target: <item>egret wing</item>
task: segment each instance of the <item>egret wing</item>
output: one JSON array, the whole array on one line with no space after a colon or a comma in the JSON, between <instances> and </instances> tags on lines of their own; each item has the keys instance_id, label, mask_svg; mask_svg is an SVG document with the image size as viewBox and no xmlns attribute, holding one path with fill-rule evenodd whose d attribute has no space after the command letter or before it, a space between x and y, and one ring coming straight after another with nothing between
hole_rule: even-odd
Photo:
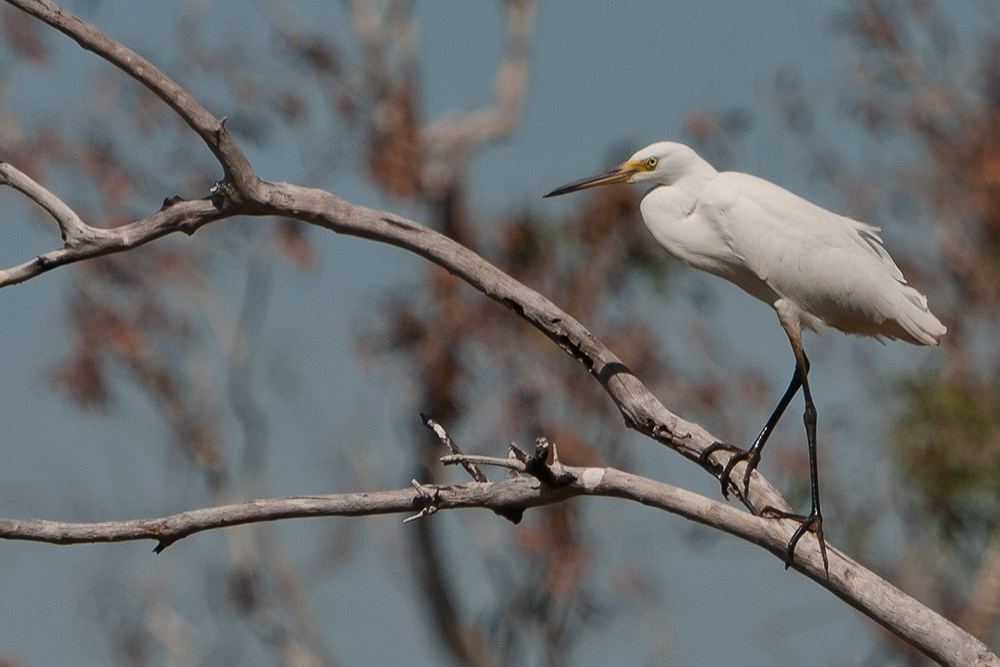
<instances>
[{"instance_id":1,"label":"egret wing","mask_svg":"<svg viewBox=\"0 0 1000 667\"><path fill-rule=\"evenodd\" d=\"M776 294L796 305L804 327L817 328L817 321L848 333L899 338L916 343L935 344L945 328L927 311L926 298L906 284L901 273L881 244L876 228L827 211L767 181L745 174L729 172L721 175L702 194L699 202L700 214L706 217L726 241L735 256Z\"/></svg>"}]
</instances>

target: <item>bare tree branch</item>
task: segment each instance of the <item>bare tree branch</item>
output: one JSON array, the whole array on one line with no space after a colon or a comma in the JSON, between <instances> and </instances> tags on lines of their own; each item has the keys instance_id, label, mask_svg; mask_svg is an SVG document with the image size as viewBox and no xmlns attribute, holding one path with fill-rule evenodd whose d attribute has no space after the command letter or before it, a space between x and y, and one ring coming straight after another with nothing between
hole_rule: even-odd
<instances>
[{"instance_id":1,"label":"bare tree branch","mask_svg":"<svg viewBox=\"0 0 1000 667\"><path fill-rule=\"evenodd\" d=\"M254 183L258 179L245 155L225 129L225 118L217 118L202 106L194 97L138 53L111 38L95 27L48 0L7 0L8 3L24 11L72 38L84 49L93 52L142 84L168 104L203 140L223 167L227 180L238 183L242 190L252 190Z\"/></svg>"},{"instance_id":2,"label":"bare tree branch","mask_svg":"<svg viewBox=\"0 0 1000 667\"><path fill-rule=\"evenodd\" d=\"M667 445L695 461L716 439L704 429L671 413L610 350L577 321L545 297L518 282L454 240L398 215L352 204L322 190L260 180L224 126L185 91L140 56L47 0L6 0L76 40L146 86L170 105L203 139L223 166L227 180L216 184L212 200L168 200L157 214L88 238L84 232L73 244L0 272L0 287L24 281L57 266L136 247L174 231L192 233L208 222L236 215L292 217L333 231L399 246L438 264L533 325L583 365L598 380L621 411L626 425ZM481 507L507 513L583 495L617 496L669 511L752 541L781 558L796 524L784 520L764 519L687 491L616 470L558 467L573 479L563 486L549 487L533 478L520 477L501 482L438 487L429 495L409 490L273 499L197 510L159 519L79 524L44 521L0 520L0 537L62 544L155 539L157 552L179 539L207 529L306 516L354 516L442 509ZM828 580L825 575L814 537L805 538L793 566L933 658L947 665L1000 665L998 658L982 643L831 547ZM755 512L764 507L789 508L783 497L755 471L747 504ZM36 201L45 201L65 231L82 229L45 189L22 182L21 191ZM708 466L716 476L728 455L720 451Z\"/></svg>"},{"instance_id":3,"label":"bare tree branch","mask_svg":"<svg viewBox=\"0 0 1000 667\"><path fill-rule=\"evenodd\" d=\"M488 481L486 475L477 467L475 462L468 458L463 458L461 450L444 428L437 422L421 412L421 419L424 425L431 429L443 444L455 457L454 461L460 463L464 468L472 477L476 482L484 482Z\"/></svg>"},{"instance_id":4,"label":"bare tree branch","mask_svg":"<svg viewBox=\"0 0 1000 667\"><path fill-rule=\"evenodd\" d=\"M9 163L0 162L0 184L9 186L21 192L47 211L55 220L59 226L62 238L67 247L72 247L87 243L98 242L104 238L106 231L86 225L75 211L53 193L38 183Z\"/></svg>"},{"instance_id":5,"label":"bare tree branch","mask_svg":"<svg viewBox=\"0 0 1000 667\"><path fill-rule=\"evenodd\" d=\"M443 267L489 297L513 311L551 339L586 368L602 385L622 412L626 425L671 447L696 462L704 449L718 441L705 429L670 412L612 352L580 323L545 297L514 279L472 251L444 235L398 215L353 204L324 191L285 183L265 183L262 187L266 200L260 213L297 218L335 232L383 242L409 250ZM768 505L783 509L790 508L780 493L755 471L748 504L755 511ZM711 465L715 474L728 455L720 452Z\"/></svg>"},{"instance_id":6,"label":"bare tree branch","mask_svg":"<svg viewBox=\"0 0 1000 667\"><path fill-rule=\"evenodd\" d=\"M571 316L543 296L504 273L472 251L444 235L395 214L352 204L327 192L286 183L260 182L256 202L237 195L235 184L218 183L213 200L169 201L154 215L107 231L103 238L81 243L76 247L57 249L0 273L0 287L21 282L57 267L101 255L132 249L173 232L193 233L207 222L236 215L276 215L299 219L340 233L396 245L435 262L528 321L584 365L612 397L629 427L665 443L695 461L704 449L718 441L703 428L668 411L607 347ZM790 508L779 492L755 471L748 505L754 510L770 505L780 509Z\"/></svg>"},{"instance_id":7,"label":"bare tree branch","mask_svg":"<svg viewBox=\"0 0 1000 667\"><path fill-rule=\"evenodd\" d=\"M113 229L99 229L84 225L87 231L74 237L73 243L38 256L19 265L0 271L0 288L19 283L61 266L104 255L132 249L174 232L192 234L204 224L236 214L222 212L209 199L189 200L168 200L160 210L147 217Z\"/></svg>"},{"instance_id":8,"label":"bare tree branch","mask_svg":"<svg viewBox=\"0 0 1000 667\"><path fill-rule=\"evenodd\" d=\"M547 487L535 478L523 476L498 482L435 487L432 501L437 510L479 508L504 511L519 510L560 502L579 496L602 496L626 499L669 512L721 530L765 548L781 559L797 523L756 517L731 506L667 484L611 468L583 468L558 465L554 472L571 476L573 482L557 488ZM363 516L410 512L427 504L428 498L414 488L388 491L291 497L200 509L161 518L97 523L70 523L36 520L0 519L0 538L63 544L155 540L157 553L178 540L198 532L230 526L282 519L327 516ZM1000 665L1000 661L985 645L834 548L829 548L830 576L827 582L814 536L800 547L806 557L795 561L792 567L827 587L847 603L879 621L935 659L946 665ZM505 458L494 462L507 466Z\"/></svg>"}]
</instances>

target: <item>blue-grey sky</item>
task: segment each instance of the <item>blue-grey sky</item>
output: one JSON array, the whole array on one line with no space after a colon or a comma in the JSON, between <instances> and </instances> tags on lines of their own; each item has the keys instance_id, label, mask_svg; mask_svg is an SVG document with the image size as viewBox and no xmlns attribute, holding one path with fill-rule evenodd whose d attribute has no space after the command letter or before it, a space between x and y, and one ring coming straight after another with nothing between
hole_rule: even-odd
<instances>
[{"instance_id":1,"label":"blue-grey sky","mask_svg":"<svg viewBox=\"0 0 1000 667\"><path fill-rule=\"evenodd\" d=\"M479 154L471 167L474 204L488 214L527 204L555 213L577 205L571 198L542 202L541 195L553 187L604 168L608 148L624 140L641 145L664 139L683 139L682 122L692 109L749 106L755 110L755 128L731 166L768 177L830 207L834 196L802 175L803 162L762 93L777 69L790 64L835 87L849 58L846 46L830 29L842 2L812 0L743 1L551 0L540 7L524 118L513 137ZM0 358L0 516L70 519L132 518L186 509L185 492L203 501L197 481L180 475L165 483L160 470L168 456L149 407L128 398L107 418L83 417L56 398L44 384L44 368L69 350L62 309L67 276L64 269L0 292L5 349ZM658 632L675 639L667 665L768 664L859 663L870 649L865 619L761 550L720 535L692 549L687 522L643 508L611 505L594 510L599 517L648 525L645 547L662 557L668 616L649 619L638 614L618 630L580 648L575 665L641 664L632 644ZM333 444L358 436L386 443L385 458L405 441L407 427L395 422L384 382L361 373L353 357L349 328L367 303L420 267L421 260L370 242L314 233L323 261L319 274L299 275L279 267L263 345L265 357L288 345L309 355L300 373L317 394L275 417L274 493L300 494L343 490L323 473ZM106 648L95 636L94 575L119 560L125 581L138 596L150 582L170 580L181 567L218 558L222 537L202 534L153 557L148 544L62 547L0 542L0 654L17 654L29 665L106 665ZM321 617L330 619L331 644L348 665L440 665L406 596L405 572L393 558L399 518L357 520L363 551L354 564L321 585L313 599ZM473 109L488 103L501 41L499 12L491 1L440 0L419 4L426 116L432 118L450 109ZM769 372L775 392L791 371L791 359L772 312L733 289L723 288L721 326ZM26 123L87 82L93 57L60 36L57 67L45 72L24 67L3 99ZM174 6L139 11L110 1L89 4L88 19L152 58L169 53ZM806 342L816 350L815 390L821 415L850 410L860 389L845 383L848 346L838 333ZM52 247L52 237L9 191L0 194L5 236L0 255L8 266ZM644 473L718 497L716 482L682 458L650 443L639 460ZM266 35L252 4L206 3L217 30ZM267 178L294 181L300 166L293 146L249 150L256 167ZM342 16L335 3L295 3L315 28L343 34ZM357 203L391 206L346 172L333 190ZM199 580L174 593L199 618ZM315 530L315 523L300 521L283 528L292 536ZM236 289L217 296L234 313L239 306ZM911 364L925 359L927 352L906 349ZM453 539L465 539L456 519ZM688 307L678 301L673 320Z\"/></svg>"}]
</instances>

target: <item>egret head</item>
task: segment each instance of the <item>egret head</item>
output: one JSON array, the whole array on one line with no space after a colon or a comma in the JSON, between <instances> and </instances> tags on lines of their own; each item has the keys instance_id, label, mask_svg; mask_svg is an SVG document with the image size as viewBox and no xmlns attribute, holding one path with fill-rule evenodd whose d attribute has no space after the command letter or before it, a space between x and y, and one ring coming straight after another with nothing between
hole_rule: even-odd
<instances>
[{"instance_id":1,"label":"egret head","mask_svg":"<svg viewBox=\"0 0 1000 667\"><path fill-rule=\"evenodd\" d=\"M687 174L704 166L711 167L688 146L674 142L665 141L652 144L638 151L622 164L608 171L564 185L551 191L543 196L552 197L602 185L617 183L648 183L658 185L671 185Z\"/></svg>"}]
</instances>

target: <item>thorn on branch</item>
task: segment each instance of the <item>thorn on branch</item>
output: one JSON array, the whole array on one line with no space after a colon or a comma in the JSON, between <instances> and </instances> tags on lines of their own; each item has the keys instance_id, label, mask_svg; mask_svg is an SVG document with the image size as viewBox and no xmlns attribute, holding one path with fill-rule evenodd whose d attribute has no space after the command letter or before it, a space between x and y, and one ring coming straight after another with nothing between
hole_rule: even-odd
<instances>
[{"instance_id":1,"label":"thorn on branch","mask_svg":"<svg viewBox=\"0 0 1000 667\"><path fill-rule=\"evenodd\" d=\"M183 197L177 196L172 196L164 199L163 203L160 210L164 210L180 203L184 201Z\"/></svg>"},{"instance_id":2,"label":"thorn on branch","mask_svg":"<svg viewBox=\"0 0 1000 667\"><path fill-rule=\"evenodd\" d=\"M153 550L153 554L160 554L168 547L178 540L180 536L164 536L163 534L167 525L165 521L142 521L144 530L147 534L157 536L158 541Z\"/></svg>"},{"instance_id":3,"label":"thorn on branch","mask_svg":"<svg viewBox=\"0 0 1000 667\"><path fill-rule=\"evenodd\" d=\"M536 438L536 445L534 458L544 461L548 461L550 449L552 452L552 456L553 462L557 462L558 458L557 451L554 445L545 437L541 435L541 437Z\"/></svg>"},{"instance_id":4,"label":"thorn on branch","mask_svg":"<svg viewBox=\"0 0 1000 667\"><path fill-rule=\"evenodd\" d=\"M161 539L156 545L153 550L153 554L158 554L162 553L165 549L173 544L177 540L171 539Z\"/></svg>"}]
</instances>

